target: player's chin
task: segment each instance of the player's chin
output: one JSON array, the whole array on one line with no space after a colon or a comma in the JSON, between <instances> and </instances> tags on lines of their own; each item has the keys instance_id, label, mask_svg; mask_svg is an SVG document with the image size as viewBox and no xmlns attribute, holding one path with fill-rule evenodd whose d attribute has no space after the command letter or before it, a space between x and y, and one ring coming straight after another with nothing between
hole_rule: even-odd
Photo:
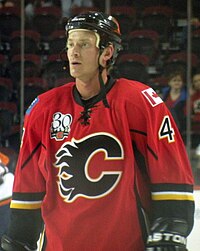
<instances>
[{"instance_id":1,"label":"player's chin","mask_svg":"<svg viewBox=\"0 0 200 251\"><path fill-rule=\"evenodd\" d=\"M83 75L83 70L80 64L76 64L78 65L70 65L70 73L73 77L77 77L81 75L82 73Z\"/></svg>"},{"instance_id":2,"label":"player's chin","mask_svg":"<svg viewBox=\"0 0 200 251\"><path fill-rule=\"evenodd\" d=\"M73 78L77 78L81 75L73 69L72 71L70 68L70 74Z\"/></svg>"}]
</instances>

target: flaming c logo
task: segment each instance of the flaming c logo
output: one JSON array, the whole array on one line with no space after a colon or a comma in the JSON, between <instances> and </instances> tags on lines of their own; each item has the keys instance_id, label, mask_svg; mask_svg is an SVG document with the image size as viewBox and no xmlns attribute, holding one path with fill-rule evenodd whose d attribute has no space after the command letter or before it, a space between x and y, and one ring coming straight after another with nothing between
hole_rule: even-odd
<instances>
[{"instance_id":1,"label":"flaming c logo","mask_svg":"<svg viewBox=\"0 0 200 251\"><path fill-rule=\"evenodd\" d=\"M56 160L55 167L59 168L58 177L58 186L59 192L64 201L68 203L75 201L78 197L82 197L90 199L95 199L100 198L107 195L113 191L119 182L121 177L122 173L119 169L115 171L105 171L104 166L106 162L111 160L115 161L124 159L124 153L123 148L120 142L117 138L110 134L106 133L96 133L88 136L79 140L72 139L71 141L64 144L62 146L56 153ZM90 176L89 169L90 164L93 158L99 153L103 153L104 157L99 160L95 165L103 171L98 172L98 177L93 178Z\"/></svg>"}]
</instances>

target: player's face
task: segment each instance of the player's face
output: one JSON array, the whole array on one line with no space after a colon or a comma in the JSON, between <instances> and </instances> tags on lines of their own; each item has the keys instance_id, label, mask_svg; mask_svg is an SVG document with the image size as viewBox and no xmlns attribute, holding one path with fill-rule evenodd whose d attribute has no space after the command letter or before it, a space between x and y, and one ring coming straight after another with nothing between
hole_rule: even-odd
<instances>
[{"instance_id":1,"label":"player's face","mask_svg":"<svg viewBox=\"0 0 200 251\"><path fill-rule=\"evenodd\" d=\"M180 75L176 75L178 76L174 76L169 82L169 85L171 88L178 89L182 88L183 84L183 81L181 76Z\"/></svg>"},{"instance_id":2,"label":"player's face","mask_svg":"<svg viewBox=\"0 0 200 251\"><path fill-rule=\"evenodd\" d=\"M85 30L75 30L70 32L68 37L67 44L67 49L68 49L67 53L69 61L70 73L74 78L77 78L83 81L87 81L93 78L98 74L98 66L99 50L96 45L97 41L97 39L96 35L92 32Z\"/></svg>"}]
</instances>

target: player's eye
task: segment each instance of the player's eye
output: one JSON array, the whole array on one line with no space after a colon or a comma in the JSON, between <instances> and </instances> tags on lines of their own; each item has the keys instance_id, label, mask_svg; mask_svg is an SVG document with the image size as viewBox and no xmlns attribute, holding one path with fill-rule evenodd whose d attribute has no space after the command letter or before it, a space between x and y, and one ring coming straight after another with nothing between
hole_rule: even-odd
<instances>
[{"instance_id":1,"label":"player's eye","mask_svg":"<svg viewBox=\"0 0 200 251\"><path fill-rule=\"evenodd\" d=\"M71 42L67 42L66 47L68 49L69 49L73 48L74 44Z\"/></svg>"},{"instance_id":2,"label":"player's eye","mask_svg":"<svg viewBox=\"0 0 200 251\"><path fill-rule=\"evenodd\" d=\"M80 42L76 44L74 42L68 41L66 45L67 50L68 49L71 49L75 47L75 46L79 46L78 47L83 49L88 48L92 45L90 43L86 41Z\"/></svg>"},{"instance_id":3,"label":"player's eye","mask_svg":"<svg viewBox=\"0 0 200 251\"><path fill-rule=\"evenodd\" d=\"M81 48L89 48L90 46L91 45L87 42L83 42L82 44L81 42Z\"/></svg>"}]
</instances>

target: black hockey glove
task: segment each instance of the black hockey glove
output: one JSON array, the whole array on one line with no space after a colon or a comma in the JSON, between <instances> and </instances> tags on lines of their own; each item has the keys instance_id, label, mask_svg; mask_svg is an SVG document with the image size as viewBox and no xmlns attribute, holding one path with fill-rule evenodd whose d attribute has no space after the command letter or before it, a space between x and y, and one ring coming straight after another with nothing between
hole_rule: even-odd
<instances>
[{"instance_id":1,"label":"black hockey glove","mask_svg":"<svg viewBox=\"0 0 200 251\"><path fill-rule=\"evenodd\" d=\"M158 218L153 224L150 231L150 235L148 237L145 251L187 251L186 244L186 240L188 228L187 222L183 220L174 218Z\"/></svg>"},{"instance_id":2,"label":"black hockey glove","mask_svg":"<svg viewBox=\"0 0 200 251\"><path fill-rule=\"evenodd\" d=\"M20 242L13 240L7 236L5 235L4 235L1 240L1 246L4 251L37 251L37 248L30 247L30 246Z\"/></svg>"}]
</instances>

